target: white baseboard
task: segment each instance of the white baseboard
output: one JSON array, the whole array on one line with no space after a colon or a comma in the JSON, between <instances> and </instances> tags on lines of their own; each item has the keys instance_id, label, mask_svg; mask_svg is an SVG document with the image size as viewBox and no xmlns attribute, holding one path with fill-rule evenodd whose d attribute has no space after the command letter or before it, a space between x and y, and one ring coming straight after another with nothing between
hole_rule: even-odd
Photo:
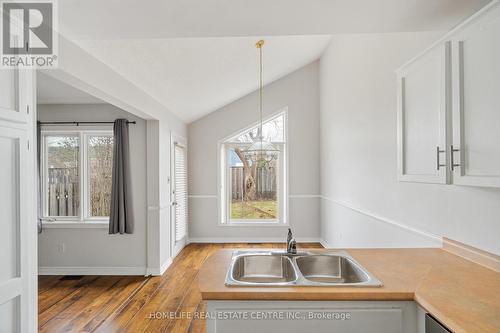
<instances>
[{"instance_id":1,"label":"white baseboard","mask_svg":"<svg viewBox=\"0 0 500 333\"><path fill-rule=\"evenodd\" d=\"M220 238L206 237L198 238L189 238L188 241L190 243L277 243L286 243L286 237L275 237L267 238L263 237L253 238L254 237L248 238L244 238L238 237L240 238L228 237ZM320 242L320 237L310 237L300 238L300 237L295 239L297 242L302 243L306 242L309 243L313 242L315 243Z\"/></svg>"},{"instance_id":2,"label":"white baseboard","mask_svg":"<svg viewBox=\"0 0 500 333\"><path fill-rule=\"evenodd\" d=\"M173 260L172 258L168 258L160 267L148 267L147 270L147 275L160 276L166 271L171 264L172 264Z\"/></svg>"},{"instance_id":3,"label":"white baseboard","mask_svg":"<svg viewBox=\"0 0 500 333\"><path fill-rule=\"evenodd\" d=\"M168 268L172 263L173 262L172 258L169 258L161 265L160 270L160 274L158 275L162 275Z\"/></svg>"},{"instance_id":4,"label":"white baseboard","mask_svg":"<svg viewBox=\"0 0 500 333\"><path fill-rule=\"evenodd\" d=\"M38 267L38 275L145 275L146 271L146 267Z\"/></svg>"}]
</instances>

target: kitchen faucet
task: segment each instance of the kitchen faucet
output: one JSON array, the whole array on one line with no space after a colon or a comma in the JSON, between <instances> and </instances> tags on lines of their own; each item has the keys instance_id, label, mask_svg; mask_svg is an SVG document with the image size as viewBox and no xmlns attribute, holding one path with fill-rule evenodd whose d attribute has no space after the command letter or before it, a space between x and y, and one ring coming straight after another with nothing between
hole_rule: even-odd
<instances>
[{"instance_id":1,"label":"kitchen faucet","mask_svg":"<svg viewBox=\"0 0 500 333\"><path fill-rule=\"evenodd\" d=\"M291 229L289 227L288 231L287 240L287 253L290 254L296 254L297 252L297 248L295 239L293 237Z\"/></svg>"}]
</instances>

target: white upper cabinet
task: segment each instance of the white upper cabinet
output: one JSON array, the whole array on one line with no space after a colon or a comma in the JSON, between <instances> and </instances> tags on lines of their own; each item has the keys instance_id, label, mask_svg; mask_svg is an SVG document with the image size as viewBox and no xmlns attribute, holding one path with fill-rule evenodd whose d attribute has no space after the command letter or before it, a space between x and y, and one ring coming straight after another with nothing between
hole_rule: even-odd
<instances>
[{"instance_id":1,"label":"white upper cabinet","mask_svg":"<svg viewBox=\"0 0 500 333\"><path fill-rule=\"evenodd\" d=\"M421 54L398 70L398 178L402 181L407 181L479 186L500 187L500 1L495 0L442 38Z\"/></svg>"},{"instance_id":2,"label":"white upper cabinet","mask_svg":"<svg viewBox=\"0 0 500 333\"><path fill-rule=\"evenodd\" d=\"M436 46L406 66L398 74L398 164L399 180L404 181L439 183L447 183L448 179L446 146L448 146L446 122L448 113L449 103L448 85L450 68L449 59L450 48L448 42Z\"/></svg>"},{"instance_id":3,"label":"white upper cabinet","mask_svg":"<svg viewBox=\"0 0 500 333\"><path fill-rule=\"evenodd\" d=\"M474 21L468 26L452 37L453 52L453 146L455 150L454 155L453 180L455 184L467 185L500 187L500 5L497 3L483 16Z\"/></svg>"}]
</instances>

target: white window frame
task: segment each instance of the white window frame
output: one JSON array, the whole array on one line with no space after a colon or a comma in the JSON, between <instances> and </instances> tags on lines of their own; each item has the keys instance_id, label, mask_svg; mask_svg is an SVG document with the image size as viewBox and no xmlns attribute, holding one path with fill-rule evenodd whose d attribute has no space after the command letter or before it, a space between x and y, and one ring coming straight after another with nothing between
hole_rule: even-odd
<instances>
[{"instance_id":1,"label":"white window frame","mask_svg":"<svg viewBox=\"0 0 500 333\"><path fill-rule=\"evenodd\" d=\"M289 201L288 152L288 108L285 107L263 119L263 123L278 117L282 115L284 123L284 142L274 144L280 146L278 190L278 219L230 219L230 196L229 185L230 181L229 164L227 160L228 152L232 143L241 145L241 142L230 142L229 140L238 134L252 129L259 125L260 121L254 123L229 135L218 142L217 164L218 176L218 210L219 214L218 223L219 226L235 227L289 227Z\"/></svg>"},{"instance_id":2,"label":"white window frame","mask_svg":"<svg viewBox=\"0 0 500 333\"><path fill-rule=\"evenodd\" d=\"M113 130L79 129L69 129L65 130L41 130L41 157L42 169L41 173L42 179L42 199L43 223L44 227L65 227L69 228L76 227L87 227L91 228L102 227L107 228L109 224L109 217L103 216L91 216L89 203L90 199L90 174L88 166L89 162L88 157L88 138L92 136L113 136ZM47 137L60 135L75 136L79 138L79 169L80 191L80 202L78 216L48 216L48 209L47 193L48 175Z\"/></svg>"}]
</instances>

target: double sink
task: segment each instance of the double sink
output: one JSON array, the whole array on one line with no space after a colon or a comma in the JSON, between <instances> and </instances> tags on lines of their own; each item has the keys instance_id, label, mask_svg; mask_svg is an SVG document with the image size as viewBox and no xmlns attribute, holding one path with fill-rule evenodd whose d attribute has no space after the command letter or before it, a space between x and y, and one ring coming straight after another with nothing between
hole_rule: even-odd
<instances>
[{"instance_id":1,"label":"double sink","mask_svg":"<svg viewBox=\"0 0 500 333\"><path fill-rule=\"evenodd\" d=\"M240 250L233 252L231 263L226 276L225 284L229 286L356 286L373 287L382 286L381 282L365 269L343 250L332 253L322 253L298 252L294 254L283 251L259 250Z\"/></svg>"}]
</instances>

